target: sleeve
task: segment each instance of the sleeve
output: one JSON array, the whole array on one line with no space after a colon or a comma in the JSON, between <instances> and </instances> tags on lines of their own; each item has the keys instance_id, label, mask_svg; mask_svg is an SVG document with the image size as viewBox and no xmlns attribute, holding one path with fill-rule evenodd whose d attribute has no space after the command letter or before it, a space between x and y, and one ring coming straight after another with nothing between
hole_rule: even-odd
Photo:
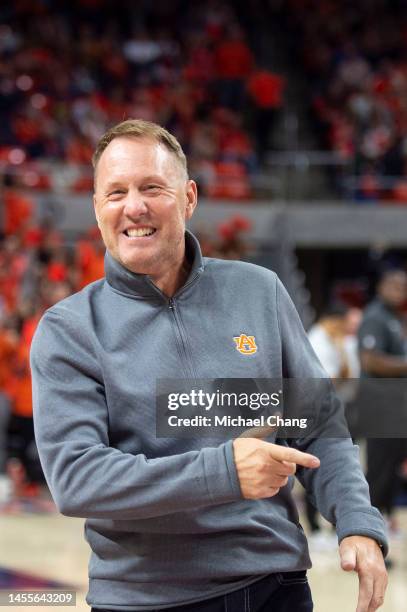
<instances>
[{"instance_id":1,"label":"sleeve","mask_svg":"<svg viewBox=\"0 0 407 612\"><path fill-rule=\"evenodd\" d=\"M387 330L384 322L373 316L369 316L363 320L358 331L358 343L359 351L366 350L371 350L381 352L387 352Z\"/></svg>"},{"instance_id":2,"label":"sleeve","mask_svg":"<svg viewBox=\"0 0 407 612\"><path fill-rule=\"evenodd\" d=\"M168 457L148 459L142 454L134 455L109 446L108 415L102 375L95 352L86 337L86 330L64 314L49 310L42 319L36 332L31 349L31 360L35 435L41 462L48 485L60 512L68 516L93 518L130 519L148 518L201 507L220 504L242 499L233 456L232 442Z\"/></svg>"},{"instance_id":3,"label":"sleeve","mask_svg":"<svg viewBox=\"0 0 407 612\"><path fill-rule=\"evenodd\" d=\"M301 450L316 455L320 460L320 467L315 470L300 467L297 471L297 477L305 488L309 498L325 519L335 525L339 542L344 538L351 535L361 535L373 538L382 546L385 555L388 550L384 521L379 511L371 505L368 485L361 468L358 447L354 445L350 437L337 438L319 437L290 440L290 444ZM327 377L311 346L294 305L281 282L277 279L277 306L280 329L284 377L306 379L322 379ZM333 397L331 406L332 414L339 409L340 404L337 397Z\"/></svg>"}]
</instances>

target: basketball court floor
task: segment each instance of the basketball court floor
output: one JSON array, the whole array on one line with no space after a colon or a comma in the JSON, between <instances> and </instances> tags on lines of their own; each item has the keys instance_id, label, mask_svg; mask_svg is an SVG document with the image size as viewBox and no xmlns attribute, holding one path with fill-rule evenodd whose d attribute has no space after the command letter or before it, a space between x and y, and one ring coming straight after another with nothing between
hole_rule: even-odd
<instances>
[{"instance_id":1,"label":"basketball court floor","mask_svg":"<svg viewBox=\"0 0 407 612\"><path fill-rule=\"evenodd\" d=\"M0 514L0 589L20 589L25 590L53 588L72 589L77 592L76 607L57 608L81 612L90 611L85 601L87 586L87 567L89 550L83 536L83 520L64 517L57 513L50 502L45 499L39 502L20 502L10 506ZM357 575L344 573L339 566L339 558L336 550L312 550L313 567L309 574L315 607L315 612L352 612L356 611L357 591ZM391 556L394 562L394 567L390 572L390 581L385 605L380 609L384 612L407 612L407 509L400 508L396 514L405 536L391 539ZM53 608L42 606L18 606L11 608L0 608L6 610L48 611Z\"/></svg>"}]
</instances>

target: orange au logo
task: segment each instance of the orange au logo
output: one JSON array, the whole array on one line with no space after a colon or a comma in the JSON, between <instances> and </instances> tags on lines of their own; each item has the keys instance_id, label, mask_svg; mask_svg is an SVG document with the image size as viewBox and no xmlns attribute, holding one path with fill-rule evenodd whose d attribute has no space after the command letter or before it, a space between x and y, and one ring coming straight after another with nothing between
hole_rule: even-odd
<instances>
[{"instance_id":1,"label":"orange au logo","mask_svg":"<svg viewBox=\"0 0 407 612\"><path fill-rule=\"evenodd\" d=\"M246 355L253 354L257 352L257 347L254 336L249 336L245 334L240 334L240 336L233 338L235 342L237 350L242 354Z\"/></svg>"}]
</instances>

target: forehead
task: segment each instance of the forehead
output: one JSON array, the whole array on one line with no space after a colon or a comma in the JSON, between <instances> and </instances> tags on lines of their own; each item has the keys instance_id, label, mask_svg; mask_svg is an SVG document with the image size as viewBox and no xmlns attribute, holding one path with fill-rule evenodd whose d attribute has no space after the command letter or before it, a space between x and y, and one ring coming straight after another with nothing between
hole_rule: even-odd
<instances>
[{"instance_id":1,"label":"forehead","mask_svg":"<svg viewBox=\"0 0 407 612\"><path fill-rule=\"evenodd\" d=\"M99 160L95 173L99 182L104 183L112 181L120 177L124 178L128 178L145 175L155 174L171 179L179 170L180 165L175 155L160 143L150 138L142 137L117 137L111 141L103 152Z\"/></svg>"}]
</instances>

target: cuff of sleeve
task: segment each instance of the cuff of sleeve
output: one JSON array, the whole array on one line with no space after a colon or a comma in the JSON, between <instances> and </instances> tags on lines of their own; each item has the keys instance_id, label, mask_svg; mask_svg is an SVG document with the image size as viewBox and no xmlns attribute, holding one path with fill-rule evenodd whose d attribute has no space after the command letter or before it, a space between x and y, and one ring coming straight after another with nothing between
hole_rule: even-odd
<instances>
[{"instance_id":1,"label":"cuff of sleeve","mask_svg":"<svg viewBox=\"0 0 407 612\"><path fill-rule=\"evenodd\" d=\"M361 512L357 511L348 513L337 522L336 529L339 543L346 537L355 535L359 535L372 538L378 543L382 550L384 558L386 557L389 549L384 521L381 515L377 509L372 507L370 512L366 511Z\"/></svg>"},{"instance_id":2,"label":"cuff of sleeve","mask_svg":"<svg viewBox=\"0 0 407 612\"><path fill-rule=\"evenodd\" d=\"M216 448L209 448L205 449L204 460L205 477L208 492L213 503L225 503L238 500L242 498L241 492L234 460L233 447L233 442L229 441Z\"/></svg>"}]
</instances>

